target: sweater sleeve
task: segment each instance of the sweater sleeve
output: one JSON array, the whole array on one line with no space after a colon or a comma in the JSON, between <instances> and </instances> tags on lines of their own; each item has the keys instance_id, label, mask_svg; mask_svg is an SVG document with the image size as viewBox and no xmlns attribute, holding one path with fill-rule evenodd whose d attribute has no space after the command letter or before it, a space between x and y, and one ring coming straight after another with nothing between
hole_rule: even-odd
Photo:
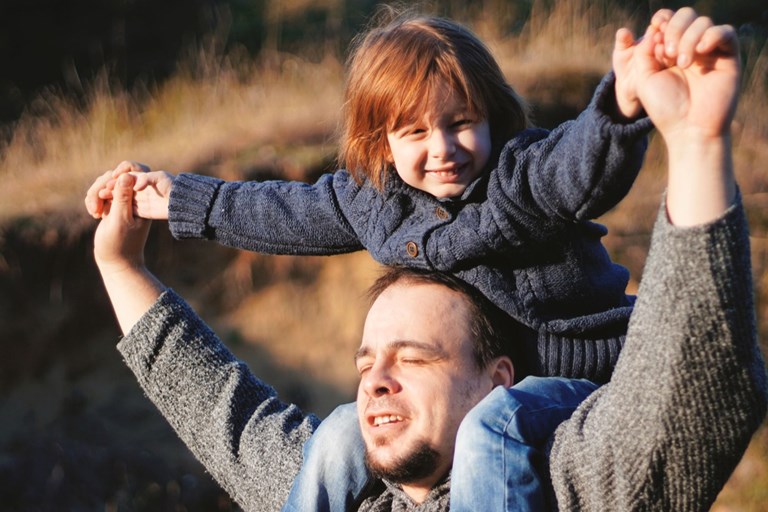
<instances>
[{"instance_id":1,"label":"sweater sleeve","mask_svg":"<svg viewBox=\"0 0 768 512\"><path fill-rule=\"evenodd\" d=\"M641 167L647 144L647 134L653 126L647 117L626 123L616 120L614 76L611 72L601 81L587 109L574 120L566 122L549 132L541 129L526 130L507 143L500 154L498 166L489 175L486 201L466 205L457 215L455 220L438 228L430 235L428 253L436 268L449 271L460 263L529 244L550 240L575 223L596 218L617 204L629 191Z\"/></svg>"},{"instance_id":2,"label":"sweater sleeve","mask_svg":"<svg viewBox=\"0 0 768 512\"><path fill-rule=\"evenodd\" d=\"M681 228L670 225L663 207L660 212L626 342L610 383L594 393L555 434L550 457L551 475L560 510L660 510L693 511L708 510L740 458L766 413L766 372L757 344L750 266L749 240L743 208L737 203L720 219L706 226Z\"/></svg>"},{"instance_id":3,"label":"sweater sleeve","mask_svg":"<svg viewBox=\"0 0 768 512\"><path fill-rule=\"evenodd\" d=\"M134 372L140 385L185 443L211 474L245 511L280 510L300 469L303 445L320 422L315 416L303 414L297 407L280 402L272 388L255 378L244 364L236 359L182 299L168 289L120 342L118 348L130 369Z\"/></svg>"},{"instance_id":4,"label":"sweater sleeve","mask_svg":"<svg viewBox=\"0 0 768 512\"><path fill-rule=\"evenodd\" d=\"M169 224L172 234L179 239L192 238L213 240L228 246L269 254L329 255L356 251L363 249L357 236L342 212L340 201L354 201L360 189L347 172L340 171L322 176L315 184L281 181L226 182L219 179L193 174L181 174L174 180L169 203Z\"/></svg>"}]
</instances>

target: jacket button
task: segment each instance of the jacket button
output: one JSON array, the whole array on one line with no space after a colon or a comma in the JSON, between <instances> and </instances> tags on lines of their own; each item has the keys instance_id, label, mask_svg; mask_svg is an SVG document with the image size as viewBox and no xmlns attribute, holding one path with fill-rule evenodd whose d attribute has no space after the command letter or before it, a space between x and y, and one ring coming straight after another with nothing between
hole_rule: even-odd
<instances>
[{"instance_id":1,"label":"jacket button","mask_svg":"<svg viewBox=\"0 0 768 512\"><path fill-rule=\"evenodd\" d=\"M406 243L406 250L409 256L413 257L417 257L419 252L418 247L416 243L412 241L410 241Z\"/></svg>"},{"instance_id":2,"label":"jacket button","mask_svg":"<svg viewBox=\"0 0 768 512\"><path fill-rule=\"evenodd\" d=\"M441 207L436 207L435 209L435 213L437 217L441 220L446 220L449 218L449 214L447 210L445 208Z\"/></svg>"}]
</instances>

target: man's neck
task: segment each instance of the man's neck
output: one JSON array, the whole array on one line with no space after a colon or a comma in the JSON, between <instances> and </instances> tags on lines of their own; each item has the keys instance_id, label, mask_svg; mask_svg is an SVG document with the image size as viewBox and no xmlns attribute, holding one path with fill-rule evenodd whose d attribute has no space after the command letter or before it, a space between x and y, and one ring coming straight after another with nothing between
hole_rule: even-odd
<instances>
[{"instance_id":1,"label":"man's neck","mask_svg":"<svg viewBox=\"0 0 768 512\"><path fill-rule=\"evenodd\" d=\"M412 482L405 484L399 484L400 487L407 496L416 503L419 504L423 503L434 489L441 486L447 481L447 474L437 478L432 477L416 482Z\"/></svg>"},{"instance_id":2,"label":"man's neck","mask_svg":"<svg viewBox=\"0 0 768 512\"><path fill-rule=\"evenodd\" d=\"M423 503L430 491L431 487L427 488L420 485L401 485L402 490L416 503L419 504Z\"/></svg>"}]
</instances>

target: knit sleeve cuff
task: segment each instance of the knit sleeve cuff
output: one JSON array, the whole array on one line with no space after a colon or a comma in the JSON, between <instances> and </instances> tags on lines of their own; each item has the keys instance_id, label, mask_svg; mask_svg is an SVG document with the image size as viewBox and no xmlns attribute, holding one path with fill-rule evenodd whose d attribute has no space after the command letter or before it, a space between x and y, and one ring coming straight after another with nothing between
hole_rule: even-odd
<instances>
[{"instance_id":1,"label":"knit sleeve cuff","mask_svg":"<svg viewBox=\"0 0 768 512\"><path fill-rule=\"evenodd\" d=\"M709 237L713 239L703 243L708 244L714 243L728 247L749 247L748 227L740 190L737 188L736 195L732 204L717 218L709 222L693 226L679 226L671 223L667 211L667 197L665 193L657 215L656 224L657 238L696 238Z\"/></svg>"},{"instance_id":2,"label":"knit sleeve cuff","mask_svg":"<svg viewBox=\"0 0 768 512\"><path fill-rule=\"evenodd\" d=\"M594 112L601 126L615 137L631 139L647 135L654 126L644 110L638 118L632 119L624 118L619 112L616 100L615 87L616 76L612 70L602 79L595 92L587 111Z\"/></svg>"},{"instance_id":3,"label":"knit sleeve cuff","mask_svg":"<svg viewBox=\"0 0 768 512\"><path fill-rule=\"evenodd\" d=\"M208 230L208 219L219 189L223 182L219 179L200 175L183 173L175 178L172 186L169 203L169 225L172 235L178 239L187 239L191 238L202 239L209 238L206 234Z\"/></svg>"}]
</instances>

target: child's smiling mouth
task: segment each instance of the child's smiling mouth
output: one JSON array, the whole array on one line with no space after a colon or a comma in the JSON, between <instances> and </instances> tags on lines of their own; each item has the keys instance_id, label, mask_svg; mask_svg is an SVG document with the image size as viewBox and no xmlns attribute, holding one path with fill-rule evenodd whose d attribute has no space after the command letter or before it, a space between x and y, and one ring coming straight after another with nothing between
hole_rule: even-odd
<instances>
[{"instance_id":1,"label":"child's smiling mouth","mask_svg":"<svg viewBox=\"0 0 768 512\"><path fill-rule=\"evenodd\" d=\"M434 169L426 169L424 174L430 175L446 182L452 182L456 181L464 175L467 169L468 163L462 164L455 164Z\"/></svg>"}]
</instances>

